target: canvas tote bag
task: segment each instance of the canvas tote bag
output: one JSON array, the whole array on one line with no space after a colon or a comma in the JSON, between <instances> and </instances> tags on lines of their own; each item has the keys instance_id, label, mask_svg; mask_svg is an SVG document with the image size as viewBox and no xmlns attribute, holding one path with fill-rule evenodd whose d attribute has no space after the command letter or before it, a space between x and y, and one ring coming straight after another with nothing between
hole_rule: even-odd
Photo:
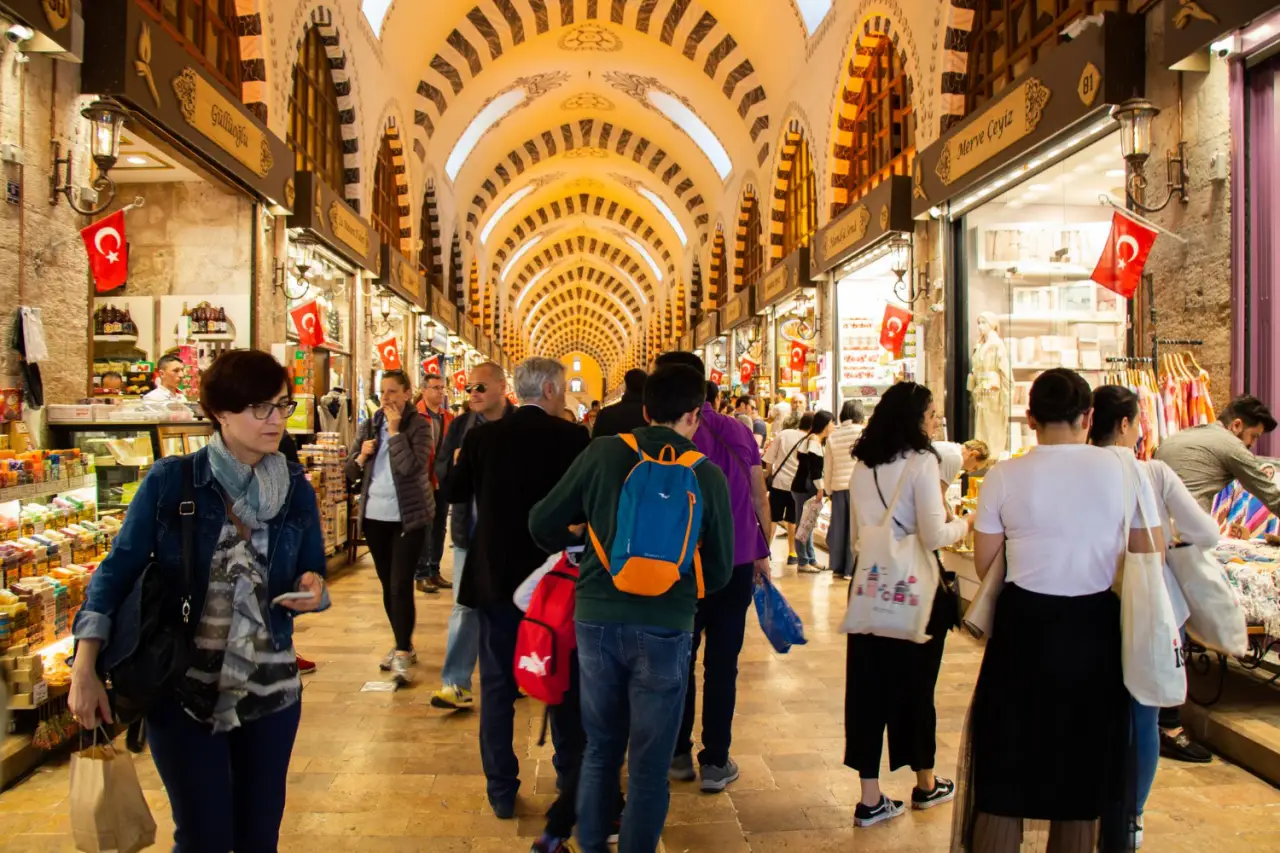
<instances>
[{"instance_id":1,"label":"canvas tote bag","mask_svg":"<svg viewBox=\"0 0 1280 853\"><path fill-rule=\"evenodd\" d=\"M95 729L95 741L91 746L72 755L70 769L70 821L76 849L88 853L135 853L153 845L156 838L156 826L142 791L128 752L116 750L109 742L99 743Z\"/></svg>"},{"instance_id":2,"label":"canvas tote bag","mask_svg":"<svg viewBox=\"0 0 1280 853\"><path fill-rule=\"evenodd\" d=\"M860 526L856 545L857 567L851 586L848 608L840 630L848 634L868 634L923 643L932 638L926 631L939 584L939 569L932 555L925 550L917 535L912 533L896 539L893 514L904 484L912 474L917 457L910 457L905 465L899 482L879 524L871 526Z\"/></svg>"},{"instance_id":3,"label":"canvas tote bag","mask_svg":"<svg viewBox=\"0 0 1280 853\"><path fill-rule=\"evenodd\" d=\"M1128 543L1133 518L1130 509L1141 485L1139 478L1143 476L1136 459L1126 454L1120 457L1125 475L1126 497L1125 553L1122 570L1121 592L1122 664L1125 687L1138 703L1152 707L1171 707L1181 705L1186 699L1186 684L1180 632L1164 580L1163 555L1159 553L1136 553L1129 550ZM1140 499L1137 512L1143 527L1149 527Z\"/></svg>"},{"instance_id":4,"label":"canvas tote bag","mask_svg":"<svg viewBox=\"0 0 1280 853\"><path fill-rule=\"evenodd\" d=\"M968 608L965 612L962 623L967 632L976 639L990 638L993 629L996 605L1001 593L1005 587L1007 568L1005 552L1002 548L989 568Z\"/></svg>"},{"instance_id":5,"label":"canvas tote bag","mask_svg":"<svg viewBox=\"0 0 1280 853\"><path fill-rule=\"evenodd\" d=\"M1215 559L1203 549L1190 543L1180 543L1169 547L1166 553L1166 561L1186 603L1189 616L1187 623L1188 630L1205 647L1230 656L1241 657L1248 652L1248 634L1245 614L1237 596L1227 579L1225 572ZM1165 527L1166 536L1172 541L1173 532L1170 526Z\"/></svg>"}]
</instances>

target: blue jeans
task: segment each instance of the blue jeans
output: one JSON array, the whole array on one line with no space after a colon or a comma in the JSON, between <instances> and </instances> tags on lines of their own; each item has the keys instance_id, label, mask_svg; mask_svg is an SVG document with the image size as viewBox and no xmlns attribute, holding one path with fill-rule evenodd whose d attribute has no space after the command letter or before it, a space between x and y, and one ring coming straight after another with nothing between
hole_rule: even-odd
<instances>
[{"instance_id":1,"label":"blue jeans","mask_svg":"<svg viewBox=\"0 0 1280 853\"><path fill-rule=\"evenodd\" d=\"M472 608L462 605L458 601L467 554L467 550L454 546L453 551L453 594L454 602L448 625L447 646L442 672L442 683L446 686L455 686L468 690L472 690L472 677L477 665L479 650L479 625L477 615Z\"/></svg>"},{"instance_id":2,"label":"blue jeans","mask_svg":"<svg viewBox=\"0 0 1280 853\"><path fill-rule=\"evenodd\" d=\"M1160 741L1158 719L1160 709L1143 705L1131 699L1134 734L1136 745L1136 814L1141 818L1156 775L1159 759Z\"/></svg>"},{"instance_id":3,"label":"blue jeans","mask_svg":"<svg viewBox=\"0 0 1280 853\"><path fill-rule=\"evenodd\" d=\"M605 853L617 806L616 782L628 748L628 725L630 738L627 795L620 834L619 853L652 853L657 847L669 808L670 792L667 776L680 728L689 674L692 638L689 632L616 623L576 622L581 692L581 707L587 742L579 783L578 804L578 838L582 853ZM618 723L628 719L627 727Z\"/></svg>"},{"instance_id":4,"label":"blue jeans","mask_svg":"<svg viewBox=\"0 0 1280 853\"><path fill-rule=\"evenodd\" d=\"M225 733L213 734L210 727L191 718L175 700L166 700L146 715L148 745L169 798L175 826L175 853L226 853L231 850L249 853L271 853L277 849L280 826L285 807L288 766L301 715L300 702Z\"/></svg>"}]
</instances>

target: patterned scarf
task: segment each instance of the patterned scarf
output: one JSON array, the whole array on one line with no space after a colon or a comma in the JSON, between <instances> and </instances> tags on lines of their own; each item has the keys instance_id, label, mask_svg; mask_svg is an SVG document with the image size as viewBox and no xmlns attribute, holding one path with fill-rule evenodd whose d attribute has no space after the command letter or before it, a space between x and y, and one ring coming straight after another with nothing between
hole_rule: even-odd
<instances>
[{"instance_id":1,"label":"patterned scarf","mask_svg":"<svg viewBox=\"0 0 1280 853\"><path fill-rule=\"evenodd\" d=\"M290 477L286 460L280 452L269 453L255 466L247 465L236 458L227 447L220 434L215 432L208 445L213 475L225 492L232 504L232 510L242 523L251 529L261 529L281 511L288 493Z\"/></svg>"}]
</instances>

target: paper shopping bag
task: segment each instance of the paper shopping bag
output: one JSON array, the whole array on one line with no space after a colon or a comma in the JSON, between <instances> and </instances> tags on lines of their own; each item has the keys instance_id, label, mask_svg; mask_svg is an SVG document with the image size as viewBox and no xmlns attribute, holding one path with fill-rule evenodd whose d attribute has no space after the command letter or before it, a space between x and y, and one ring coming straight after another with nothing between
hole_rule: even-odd
<instances>
[{"instance_id":1,"label":"paper shopping bag","mask_svg":"<svg viewBox=\"0 0 1280 853\"><path fill-rule=\"evenodd\" d=\"M156 827L136 775L130 755L124 751L117 751L109 744L96 744L75 754L71 757L70 816L75 849L89 853L135 853L153 845L156 837Z\"/></svg>"}]
</instances>

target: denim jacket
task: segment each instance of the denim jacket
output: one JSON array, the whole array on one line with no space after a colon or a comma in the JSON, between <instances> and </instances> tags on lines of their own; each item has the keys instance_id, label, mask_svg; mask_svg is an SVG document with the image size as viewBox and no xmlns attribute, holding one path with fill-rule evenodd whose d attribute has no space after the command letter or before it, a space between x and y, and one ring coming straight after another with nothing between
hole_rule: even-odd
<instances>
[{"instance_id":1,"label":"denim jacket","mask_svg":"<svg viewBox=\"0 0 1280 853\"><path fill-rule=\"evenodd\" d=\"M112 623L142 572L155 555L164 571L177 578L181 576L181 527L178 512L182 488L181 457L168 457L157 462L141 483L110 552L92 576L83 605L73 625L76 639L99 639L105 642L111 637ZM268 523L268 599L296 589L298 580L307 570L323 576L327 567L316 497L300 465L289 463L290 483L283 511ZM227 515L223 497L213 478L207 448L193 454L196 513L195 552L192 564L192 621L201 619L213 555ZM266 614L276 650L290 648L295 612L282 607L270 606ZM116 637L118 642L135 647L137 637ZM330 606L326 589L321 611Z\"/></svg>"}]
</instances>

